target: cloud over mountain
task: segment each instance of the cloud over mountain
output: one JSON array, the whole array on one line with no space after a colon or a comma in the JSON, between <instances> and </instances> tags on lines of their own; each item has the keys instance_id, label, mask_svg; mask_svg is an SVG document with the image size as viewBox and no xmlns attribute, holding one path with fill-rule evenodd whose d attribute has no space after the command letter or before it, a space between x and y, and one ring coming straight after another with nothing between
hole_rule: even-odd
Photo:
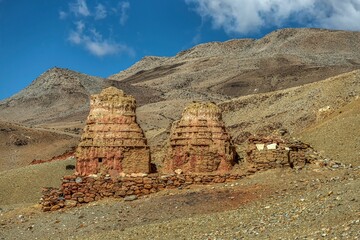
<instances>
[{"instance_id":1,"label":"cloud over mountain","mask_svg":"<svg viewBox=\"0 0 360 240\"><path fill-rule=\"evenodd\" d=\"M344 0L340 1L336 0L269 0L265 1L261 0L185 0L188 5L195 6L195 10L202 18L209 19L212 23L214 28L223 28L229 34L233 33L246 34L257 32L263 28L268 27L281 27L285 26L289 23L295 23L302 26L315 27L324 27L332 29L360 30L360 0Z\"/></svg>"}]
</instances>

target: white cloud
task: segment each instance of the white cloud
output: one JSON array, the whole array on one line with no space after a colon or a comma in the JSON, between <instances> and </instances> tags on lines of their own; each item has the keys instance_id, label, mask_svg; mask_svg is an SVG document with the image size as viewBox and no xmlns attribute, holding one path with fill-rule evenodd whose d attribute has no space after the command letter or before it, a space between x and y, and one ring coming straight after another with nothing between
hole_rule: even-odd
<instances>
[{"instance_id":1,"label":"white cloud","mask_svg":"<svg viewBox=\"0 0 360 240\"><path fill-rule=\"evenodd\" d=\"M66 19L68 17L68 13L67 13L64 11L59 11L59 18L62 20Z\"/></svg>"},{"instance_id":2,"label":"white cloud","mask_svg":"<svg viewBox=\"0 0 360 240\"><path fill-rule=\"evenodd\" d=\"M228 33L238 33L245 34L258 31L265 27L274 26L280 27L285 25L290 21L304 26L319 27L323 27L335 29L356 30L360 30L360 0L268 0L185 0L187 4L194 4L196 12L204 18L211 19L214 28L222 28Z\"/></svg>"},{"instance_id":3,"label":"white cloud","mask_svg":"<svg viewBox=\"0 0 360 240\"><path fill-rule=\"evenodd\" d=\"M83 21L78 21L74 24L76 25L77 32L82 33L85 27L85 25Z\"/></svg>"},{"instance_id":4,"label":"white cloud","mask_svg":"<svg viewBox=\"0 0 360 240\"><path fill-rule=\"evenodd\" d=\"M90 14L90 12L87 6L86 0L78 0L75 2L70 4L70 8L71 12L72 12L76 15L85 16L89 16Z\"/></svg>"},{"instance_id":5,"label":"white cloud","mask_svg":"<svg viewBox=\"0 0 360 240\"><path fill-rule=\"evenodd\" d=\"M59 11L59 18L63 20L65 19L73 22L73 26L67 37L67 41L86 50L95 56L102 57L109 55L126 54L131 57L135 56L135 51L130 47L114 40L114 35L112 31L112 27L103 26L104 22L98 20L107 18L111 18L116 21L120 16L120 24L123 25L126 23L128 16L127 12L130 7L130 3L128 1L116 2L112 4L108 2L106 6L100 3L94 3L93 1L79 0L72 0L68 5L68 11ZM103 37L107 35L112 37ZM112 11L112 9L116 9L116 11Z\"/></svg>"},{"instance_id":6,"label":"white cloud","mask_svg":"<svg viewBox=\"0 0 360 240\"><path fill-rule=\"evenodd\" d=\"M100 3L95 7L95 20L98 20L103 19L107 17L107 11L105 7L105 6Z\"/></svg>"},{"instance_id":7,"label":"white cloud","mask_svg":"<svg viewBox=\"0 0 360 240\"><path fill-rule=\"evenodd\" d=\"M126 1L127 2L120 2L120 23L121 25L125 25L126 22L128 18L128 14L127 12L130 7L130 3Z\"/></svg>"},{"instance_id":8,"label":"white cloud","mask_svg":"<svg viewBox=\"0 0 360 240\"><path fill-rule=\"evenodd\" d=\"M360 0L345 0L339 1L333 0L329 0L328 7L328 11L325 11L321 14L325 15L323 17L318 19L321 26L328 28L340 29L353 30L360 30Z\"/></svg>"},{"instance_id":9,"label":"white cloud","mask_svg":"<svg viewBox=\"0 0 360 240\"><path fill-rule=\"evenodd\" d=\"M75 31L71 31L68 38L69 41L75 44L81 44L81 43L83 40L81 34Z\"/></svg>"},{"instance_id":10,"label":"white cloud","mask_svg":"<svg viewBox=\"0 0 360 240\"><path fill-rule=\"evenodd\" d=\"M107 55L126 54L132 57L135 55L134 50L126 45L118 43L110 39L104 39L102 34L93 28L87 31L85 25L82 21L78 21L74 23L76 28L69 33L68 40L73 44L82 46L92 54L99 57L102 57Z\"/></svg>"},{"instance_id":11,"label":"white cloud","mask_svg":"<svg viewBox=\"0 0 360 240\"><path fill-rule=\"evenodd\" d=\"M121 53L125 53L131 56L134 56L134 51L130 48L128 46L112 42L110 42L106 40L102 41L98 41L86 40L85 42L85 46L87 50L88 50L93 54L100 57L107 55L112 55Z\"/></svg>"}]
</instances>

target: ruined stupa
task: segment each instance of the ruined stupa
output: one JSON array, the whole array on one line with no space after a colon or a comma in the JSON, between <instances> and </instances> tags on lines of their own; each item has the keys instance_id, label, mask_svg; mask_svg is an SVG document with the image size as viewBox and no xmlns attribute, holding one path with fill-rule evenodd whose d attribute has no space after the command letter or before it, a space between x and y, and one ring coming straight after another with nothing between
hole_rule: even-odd
<instances>
[{"instance_id":1,"label":"ruined stupa","mask_svg":"<svg viewBox=\"0 0 360 240\"><path fill-rule=\"evenodd\" d=\"M121 173L148 173L150 169L150 151L146 139L142 130L136 121L136 102L133 96L124 94L123 91L114 87L110 87L105 89L99 94L91 96L90 107L90 111L82 137L76 153L77 162L76 167L76 173L82 175L87 175L101 173L115 175Z\"/></svg>"},{"instance_id":2,"label":"ruined stupa","mask_svg":"<svg viewBox=\"0 0 360 240\"><path fill-rule=\"evenodd\" d=\"M170 150L166 160L166 170L172 172L176 170L185 173L216 173L230 171L234 163L235 151L230 136L227 132L222 117L221 109L215 103L192 103L185 108L182 114L182 118L178 121L174 122L171 130L170 141Z\"/></svg>"}]
</instances>

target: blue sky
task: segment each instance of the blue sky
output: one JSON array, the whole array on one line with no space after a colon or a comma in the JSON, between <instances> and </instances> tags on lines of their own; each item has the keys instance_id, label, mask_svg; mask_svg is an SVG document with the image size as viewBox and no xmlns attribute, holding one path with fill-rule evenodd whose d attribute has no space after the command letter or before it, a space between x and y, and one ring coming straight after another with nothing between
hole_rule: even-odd
<instances>
[{"instance_id":1,"label":"blue sky","mask_svg":"<svg viewBox=\"0 0 360 240\"><path fill-rule=\"evenodd\" d=\"M178 52L200 43L214 41L223 41L234 38L259 38L273 30L286 27L317 27L360 31L360 0L194 0L39 0L0 0L0 100L11 96L28 85L43 72L55 66L69 69L96 76L106 77L125 69L147 55L172 56Z\"/></svg>"}]
</instances>

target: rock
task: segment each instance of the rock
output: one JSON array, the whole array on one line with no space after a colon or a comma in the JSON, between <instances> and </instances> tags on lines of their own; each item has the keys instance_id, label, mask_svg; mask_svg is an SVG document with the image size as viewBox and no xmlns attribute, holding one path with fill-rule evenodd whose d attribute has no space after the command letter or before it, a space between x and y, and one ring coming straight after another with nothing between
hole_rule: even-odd
<instances>
[{"instance_id":1,"label":"rock","mask_svg":"<svg viewBox=\"0 0 360 240\"><path fill-rule=\"evenodd\" d=\"M122 190L117 191L115 192L115 196L123 197L126 196L126 191Z\"/></svg>"},{"instance_id":2,"label":"rock","mask_svg":"<svg viewBox=\"0 0 360 240\"><path fill-rule=\"evenodd\" d=\"M257 150L261 151L264 150L265 144L256 144L256 146Z\"/></svg>"},{"instance_id":3,"label":"rock","mask_svg":"<svg viewBox=\"0 0 360 240\"><path fill-rule=\"evenodd\" d=\"M72 193L72 198L82 198L86 195L85 194L81 192L77 192L73 194Z\"/></svg>"},{"instance_id":4,"label":"rock","mask_svg":"<svg viewBox=\"0 0 360 240\"><path fill-rule=\"evenodd\" d=\"M120 90L114 87L110 87L103 90L100 94L92 95L90 103L90 112L87 119L87 124L82 135L80 144L78 146L76 155L77 159L76 172L81 175L87 175L100 173L104 174L108 174L113 170L118 172L131 173L137 172L146 173L150 172L150 152L146 139L142 130L136 121L136 113L135 115L136 103L134 97L125 94Z\"/></svg>"},{"instance_id":5,"label":"rock","mask_svg":"<svg viewBox=\"0 0 360 240\"><path fill-rule=\"evenodd\" d=\"M132 173L131 172L130 177L145 177L149 175L145 173L144 173Z\"/></svg>"},{"instance_id":6,"label":"rock","mask_svg":"<svg viewBox=\"0 0 360 240\"><path fill-rule=\"evenodd\" d=\"M55 211L60 209L61 207L59 205L55 205L51 207L50 211Z\"/></svg>"},{"instance_id":7,"label":"rock","mask_svg":"<svg viewBox=\"0 0 360 240\"><path fill-rule=\"evenodd\" d=\"M276 150L277 148L277 144L275 143L271 144L268 144L267 147L268 150Z\"/></svg>"},{"instance_id":8,"label":"rock","mask_svg":"<svg viewBox=\"0 0 360 240\"><path fill-rule=\"evenodd\" d=\"M76 183L81 183L83 181L81 177L77 177L75 180Z\"/></svg>"},{"instance_id":9,"label":"rock","mask_svg":"<svg viewBox=\"0 0 360 240\"><path fill-rule=\"evenodd\" d=\"M176 169L174 172L179 175L183 173L182 169Z\"/></svg>"},{"instance_id":10,"label":"rock","mask_svg":"<svg viewBox=\"0 0 360 240\"><path fill-rule=\"evenodd\" d=\"M137 195L129 195L131 196L127 196L123 199L126 201L133 201L137 199L138 198Z\"/></svg>"},{"instance_id":11,"label":"rock","mask_svg":"<svg viewBox=\"0 0 360 240\"><path fill-rule=\"evenodd\" d=\"M77 205L77 201L73 200L66 200L64 203L65 206L71 208L71 207L75 207Z\"/></svg>"},{"instance_id":12,"label":"rock","mask_svg":"<svg viewBox=\"0 0 360 240\"><path fill-rule=\"evenodd\" d=\"M95 199L91 197L84 197L84 202L86 203L93 202Z\"/></svg>"},{"instance_id":13,"label":"rock","mask_svg":"<svg viewBox=\"0 0 360 240\"><path fill-rule=\"evenodd\" d=\"M20 222L25 222L26 221L24 215L19 215L18 218Z\"/></svg>"},{"instance_id":14,"label":"rock","mask_svg":"<svg viewBox=\"0 0 360 240\"><path fill-rule=\"evenodd\" d=\"M42 209L45 213L46 212L51 210L51 207L42 207Z\"/></svg>"},{"instance_id":15,"label":"rock","mask_svg":"<svg viewBox=\"0 0 360 240\"><path fill-rule=\"evenodd\" d=\"M333 163L332 168L339 168L339 165L338 164L334 164Z\"/></svg>"},{"instance_id":16,"label":"rock","mask_svg":"<svg viewBox=\"0 0 360 240\"><path fill-rule=\"evenodd\" d=\"M230 170L234 164L235 154L235 150L230 136L225 129L225 125L222 119L222 113L220 109L216 104L207 102L208 103L192 103L185 108L179 121L174 122L170 134L170 149L165 163L165 167L168 172L173 172L177 169L181 169L183 173L225 172Z\"/></svg>"}]
</instances>

